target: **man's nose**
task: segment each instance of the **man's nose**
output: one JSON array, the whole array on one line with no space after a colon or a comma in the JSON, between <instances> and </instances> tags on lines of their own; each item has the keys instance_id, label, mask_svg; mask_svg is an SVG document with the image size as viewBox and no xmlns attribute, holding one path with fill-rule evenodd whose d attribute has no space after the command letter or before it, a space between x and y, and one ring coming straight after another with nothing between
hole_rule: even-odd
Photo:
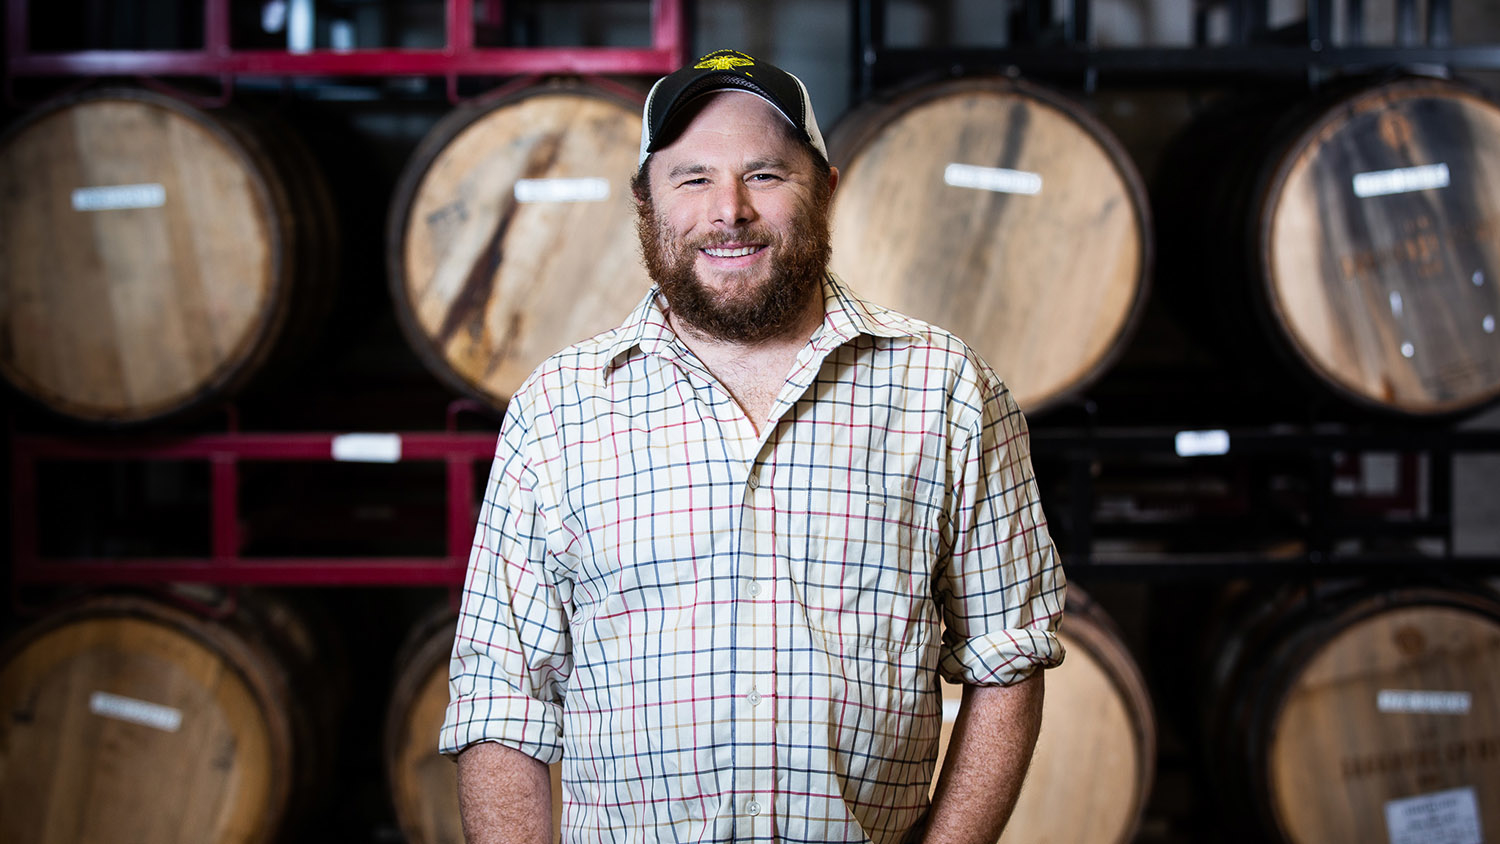
<instances>
[{"instance_id":1,"label":"man's nose","mask_svg":"<svg viewBox=\"0 0 1500 844\"><path fill-rule=\"evenodd\" d=\"M729 180L717 186L713 208L715 218L714 222L729 226L739 226L751 221L756 217L753 203L749 194L748 188L741 180Z\"/></svg>"}]
</instances>

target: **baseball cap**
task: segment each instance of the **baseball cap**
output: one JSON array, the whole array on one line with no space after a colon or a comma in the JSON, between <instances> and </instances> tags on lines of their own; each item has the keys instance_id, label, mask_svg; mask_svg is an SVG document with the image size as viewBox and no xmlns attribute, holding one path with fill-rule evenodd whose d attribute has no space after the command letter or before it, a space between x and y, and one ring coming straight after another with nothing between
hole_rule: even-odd
<instances>
[{"instance_id":1,"label":"baseball cap","mask_svg":"<svg viewBox=\"0 0 1500 844\"><path fill-rule=\"evenodd\" d=\"M716 50L658 80L647 97L643 115L643 128L638 165L644 163L648 155L669 143L681 128L678 124L690 102L705 94L727 90L745 91L761 97L784 115L827 160L827 149L816 122L806 87L797 77L771 64L734 50Z\"/></svg>"}]
</instances>

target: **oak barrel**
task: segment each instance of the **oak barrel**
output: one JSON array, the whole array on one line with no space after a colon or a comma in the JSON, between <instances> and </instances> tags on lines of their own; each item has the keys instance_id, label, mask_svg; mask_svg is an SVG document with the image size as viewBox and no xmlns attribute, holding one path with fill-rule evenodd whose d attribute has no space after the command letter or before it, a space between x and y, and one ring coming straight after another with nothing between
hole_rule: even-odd
<instances>
[{"instance_id":1,"label":"oak barrel","mask_svg":"<svg viewBox=\"0 0 1500 844\"><path fill-rule=\"evenodd\" d=\"M970 344L1006 381L1023 409L1034 413L1081 392L1108 369L1128 341L1147 296L1152 250L1151 222L1144 186L1128 155L1106 128L1071 99L1041 86L1007 78L970 78L926 85L865 104L840 121L830 136L831 156L843 174L833 199L833 268L848 283L874 301L948 329Z\"/></svg>"},{"instance_id":2,"label":"oak barrel","mask_svg":"<svg viewBox=\"0 0 1500 844\"><path fill-rule=\"evenodd\" d=\"M1156 723L1147 684L1112 620L1087 594L1070 582L1060 637L1068 653L1062 665L1047 671L1042 727L1030 769L1014 812L1000 842L1048 842L1052 844L1124 844L1132 840L1142 817L1155 774ZM944 715L937 768L940 772L963 689L944 680Z\"/></svg>"},{"instance_id":3,"label":"oak barrel","mask_svg":"<svg viewBox=\"0 0 1500 844\"><path fill-rule=\"evenodd\" d=\"M386 775L399 827L410 844L463 844L464 840L459 811L456 764L437 753L439 736L449 698L449 661L458 617L446 607L431 613L414 627L399 650L396 661L397 674L387 709L384 743ZM560 840L561 806L560 764L551 765L553 796L553 841Z\"/></svg>"},{"instance_id":4,"label":"oak barrel","mask_svg":"<svg viewBox=\"0 0 1500 844\"><path fill-rule=\"evenodd\" d=\"M1261 830L1258 840L1299 844L1382 841L1481 840L1479 830L1500 829L1500 598L1482 588L1362 585L1289 590L1260 604L1221 649L1209 709L1208 747L1225 804Z\"/></svg>"},{"instance_id":5,"label":"oak barrel","mask_svg":"<svg viewBox=\"0 0 1500 844\"><path fill-rule=\"evenodd\" d=\"M391 291L399 321L410 344L431 371L451 387L500 408L535 366L564 346L620 324L650 285L640 259L630 181L636 167L641 127L640 101L584 84L554 82L535 86L453 111L430 131L406 166L389 210L387 244Z\"/></svg>"},{"instance_id":6,"label":"oak barrel","mask_svg":"<svg viewBox=\"0 0 1500 844\"><path fill-rule=\"evenodd\" d=\"M124 595L95 597L53 613L9 638L0 651L0 835L2 841L49 842L269 842L278 840L316 785L328 755L316 751L329 707L310 704L328 685L298 683L316 647L286 608L267 603L253 610L243 603L234 615L214 621L159 599Z\"/></svg>"},{"instance_id":7,"label":"oak barrel","mask_svg":"<svg viewBox=\"0 0 1500 844\"><path fill-rule=\"evenodd\" d=\"M246 112L222 108L211 113L172 97L141 89L105 88L59 99L27 115L0 139L0 374L21 393L52 412L89 424L133 424L159 420L235 394L274 357L287 334L305 334L330 299L337 248L330 201L316 167L286 128L253 121Z\"/></svg>"},{"instance_id":8,"label":"oak barrel","mask_svg":"<svg viewBox=\"0 0 1500 844\"><path fill-rule=\"evenodd\" d=\"M1164 162L1162 248L1194 256L1168 271L1168 287L1211 302L1191 305L1195 317L1208 318L1207 329L1245 344L1244 358L1272 352L1299 383L1357 409L1410 418L1436 418L1471 412L1500 397L1500 171L1500 105L1475 88L1445 79L1400 77L1339 85L1328 93L1229 103L1206 111ZM1251 325L1263 336L1249 339L1235 329Z\"/></svg>"}]
</instances>

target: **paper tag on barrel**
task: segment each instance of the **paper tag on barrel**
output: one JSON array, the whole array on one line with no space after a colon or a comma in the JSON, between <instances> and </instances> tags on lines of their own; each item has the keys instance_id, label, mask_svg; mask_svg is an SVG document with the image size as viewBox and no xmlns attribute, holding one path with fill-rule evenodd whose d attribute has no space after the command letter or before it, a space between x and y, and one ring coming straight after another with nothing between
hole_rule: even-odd
<instances>
[{"instance_id":1,"label":"paper tag on barrel","mask_svg":"<svg viewBox=\"0 0 1500 844\"><path fill-rule=\"evenodd\" d=\"M164 206L166 198L164 186L157 183L138 184L79 188L71 192L71 206L76 211L97 211L151 208Z\"/></svg>"},{"instance_id":2,"label":"paper tag on barrel","mask_svg":"<svg viewBox=\"0 0 1500 844\"><path fill-rule=\"evenodd\" d=\"M1467 715L1471 709L1472 695L1468 692L1382 689L1377 693L1377 710L1384 713L1441 714L1456 715Z\"/></svg>"},{"instance_id":3,"label":"paper tag on barrel","mask_svg":"<svg viewBox=\"0 0 1500 844\"><path fill-rule=\"evenodd\" d=\"M181 711L172 707L109 693L95 691L90 698L90 711L97 715L169 732L175 732L180 728L183 716Z\"/></svg>"},{"instance_id":4,"label":"paper tag on barrel","mask_svg":"<svg viewBox=\"0 0 1500 844\"><path fill-rule=\"evenodd\" d=\"M521 179L516 182L513 191L516 201L522 203L551 202L583 202L604 201L610 197L610 186L608 180L601 178L551 178L549 179Z\"/></svg>"},{"instance_id":5,"label":"paper tag on barrel","mask_svg":"<svg viewBox=\"0 0 1500 844\"><path fill-rule=\"evenodd\" d=\"M1458 788L1445 791L1389 801L1384 805L1390 844L1483 844L1477 799L1473 788Z\"/></svg>"},{"instance_id":6,"label":"paper tag on barrel","mask_svg":"<svg viewBox=\"0 0 1500 844\"><path fill-rule=\"evenodd\" d=\"M1352 190L1359 199L1443 188L1450 185L1450 174L1447 164L1440 163L1378 171L1371 171L1354 174L1352 181Z\"/></svg>"},{"instance_id":7,"label":"paper tag on barrel","mask_svg":"<svg viewBox=\"0 0 1500 844\"><path fill-rule=\"evenodd\" d=\"M944 182L950 186L1019 195L1035 195L1041 193L1043 186L1043 177L1038 173L1002 168L984 167L950 162L944 170Z\"/></svg>"}]
</instances>

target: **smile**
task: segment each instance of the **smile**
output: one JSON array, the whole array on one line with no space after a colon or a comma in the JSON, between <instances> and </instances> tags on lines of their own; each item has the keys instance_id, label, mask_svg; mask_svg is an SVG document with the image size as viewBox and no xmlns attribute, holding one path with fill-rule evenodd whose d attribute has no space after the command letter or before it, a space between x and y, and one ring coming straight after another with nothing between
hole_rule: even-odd
<instances>
[{"instance_id":1,"label":"smile","mask_svg":"<svg viewBox=\"0 0 1500 844\"><path fill-rule=\"evenodd\" d=\"M723 258L732 258L748 256L757 252L764 248L763 246L744 246L740 247L707 247L701 250L712 257Z\"/></svg>"}]
</instances>

